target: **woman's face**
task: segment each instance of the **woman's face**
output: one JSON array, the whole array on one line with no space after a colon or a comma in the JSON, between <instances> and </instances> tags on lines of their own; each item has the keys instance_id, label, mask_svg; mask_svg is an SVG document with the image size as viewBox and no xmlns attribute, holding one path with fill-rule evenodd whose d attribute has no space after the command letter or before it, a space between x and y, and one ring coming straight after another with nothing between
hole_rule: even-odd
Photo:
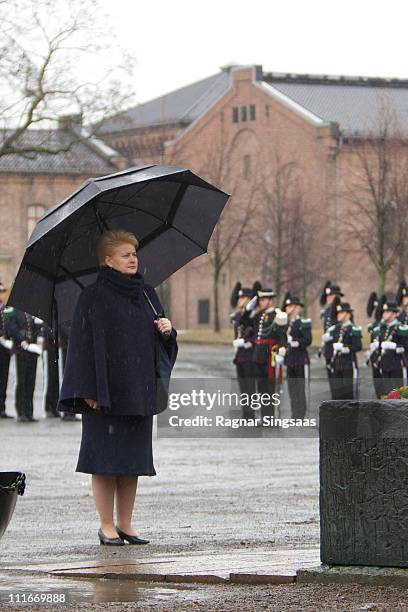
<instances>
[{"instance_id":1,"label":"woman's face","mask_svg":"<svg viewBox=\"0 0 408 612\"><path fill-rule=\"evenodd\" d=\"M123 243L123 244L116 246L110 256L108 254L105 258L105 264L125 274L134 274L137 272L138 262L136 251L134 245L127 243Z\"/></svg>"}]
</instances>

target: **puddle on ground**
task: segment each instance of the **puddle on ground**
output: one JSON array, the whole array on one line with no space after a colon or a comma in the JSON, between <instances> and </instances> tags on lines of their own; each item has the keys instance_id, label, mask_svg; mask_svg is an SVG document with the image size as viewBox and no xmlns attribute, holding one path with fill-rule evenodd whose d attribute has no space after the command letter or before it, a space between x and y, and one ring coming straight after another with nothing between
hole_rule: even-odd
<instances>
[{"instance_id":1,"label":"puddle on ground","mask_svg":"<svg viewBox=\"0 0 408 612\"><path fill-rule=\"evenodd\" d=\"M3 573L0 577L0 607L19 604L56 605L79 603L100 603L117 602L162 603L168 601L192 601L197 599L197 585L166 585L162 583L145 583L129 580L105 579L97 579L93 580L83 579L74 580L66 578L28 576ZM200 592L200 601L204 595Z\"/></svg>"}]
</instances>

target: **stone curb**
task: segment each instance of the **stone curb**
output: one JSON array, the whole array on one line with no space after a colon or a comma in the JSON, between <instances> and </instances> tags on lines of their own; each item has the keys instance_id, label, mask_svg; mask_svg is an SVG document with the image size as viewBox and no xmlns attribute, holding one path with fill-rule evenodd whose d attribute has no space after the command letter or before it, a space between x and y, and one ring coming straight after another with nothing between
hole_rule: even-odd
<instances>
[{"instance_id":1,"label":"stone curb","mask_svg":"<svg viewBox=\"0 0 408 612\"><path fill-rule=\"evenodd\" d=\"M68 571L48 571L46 575L65 578L95 579L131 580L141 582L156 582L189 583L218 584L223 583L250 584L283 584L294 583L296 579L295 575L274 574L238 573L231 573L224 576L216 574L194 573L176 574L140 573L119 573L102 571L98 572Z\"/></svg>"},{"instance_id":2,"label":"stone curb","mask_svg":"<svg viewBox=\"0 0 408 612\"><path fill-rule=\"evenodd\" d=\"M238 584L269 584L273 585L294 583L297 580L295 574L276 574L241 572L213 574L209 573L157 573L149 572L139 573L126 572L122 573L90 567L86 568L79 568L75 570L53 570L37 568L29 569L18 568L14 569L9 567L3 570L10 575L42 576L46 575L52 577L87 580L101 579L120 580L126 580L138 582L194 583L209 584L223 584L227 583Z\"/></svg>"},{"instance_id":3,"label":"stone curb","mask_svg":"<svg viewBox=\"0 0 408 612\"><path fill-rule=\"evenodd\" d=\"M378 586L387 586L408 587L408 569L389 567L365 566L333 566L324 565L313 568L301 569L297 570L296 578L296 582L300 584L348 584L352 583L361 585Z\"/></svg>"}]
</instances>

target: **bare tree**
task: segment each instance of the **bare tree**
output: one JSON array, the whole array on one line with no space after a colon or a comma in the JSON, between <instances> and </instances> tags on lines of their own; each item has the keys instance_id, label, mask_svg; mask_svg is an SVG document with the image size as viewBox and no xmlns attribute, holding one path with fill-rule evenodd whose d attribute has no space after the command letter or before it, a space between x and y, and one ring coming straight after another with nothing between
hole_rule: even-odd
<instances>
[{"instance_id":1,"label":"bare tree","mask_svg":"<svg viewBox=\"0 0 408 612\"><path fill-rule=\"evenodd\" d=\"M68 0L3 0L0 5L0 156L13 154L27 156L43 153L53 154L69 149L72 144L93 135L105 117L110 113L119 111L132 101L130 79L132 63L120 46L115 43L112 28L108 26L109 38L106 33L107 18L103 14L97 0ZM54 127L57 119L64 114L80 116L87 128L72 131L70 139L49 141L49 131L44 130L42 138L31 139L25 137L29 128Z\"/></svg>"},{"instance_id":2,"label":"bare tree","mask_svg":"<svg viewBox=\"0 0 408 612\"><path fill-rule=\"evenodd\" d=\"M272 285L279 299L284 290L289 289L302 297L306 304L312 298L318 267L316 232L312 207L307 203L301 177L302 171L299 163L295 158L282 154L277 147L263 164L262 187L261 229L258 235L259 252L263 252L262 271L262 279L264 283Z\"/></svg>"},{"instance_id":3,"label":"bare tree","mask_svg":"<svg viewBox=\"0 0 408 612\"><path fill-rule=\"evenodd\" d=\"M219 291L221 273L227 263L233 257L239 244L243 244L252 231L252 220L255 213L259 188L257 174L257 160L247 156L245 160L239 153L235 156L232 144L228 142L223 130L221 130L219 140L215 141L208 153L201 172L213 183L229 193L231 197L216 226L209 245L209 258L212 268L212 277L214 312L213 328L215 332L220 332ZM245 168L246 164L250 164L250 168ZM238 166L242 165L242 171Z\"/></svg>"},{"instance_id":4,"label":"bare tree","mask_svg":"<svg viewBox=\"0 0 408 612\"><path fill-rule=\"evenodd\" d=\"M344 216L344 224L351 230L350 235L355 251L365 251L378 274L378 290L380 294L384 293L389 272L395 267L395 261L399 256L401 273L405 268L405 236L403 230L408 209L408 162L406 141L399 129L395 112L389 104L382 103L376 124L366 136L355 141L354 146L355 163L350 167L350 176L343 195L349 203L347 212Z\"/></svg>"},{"instance_id":5,"label":"bare tree","mask_svg":"<svg viewBox=\"0 0 408 612\"><path fill-rule=\"evenodd\" d=\"M395 237L396 251L396 259L395 266L398 280L405 279L407 273L408 255L408 244L406 238L406 221L408 214L408 142L401 138L395 144L396 149L393 158L392 199L392 213L394 218L394 222L391 231Z\"/></svg>"},{"instance_id":6,"label":"bare tree","mask_svg":"<svg viewBox=\"0 0 408 612\"><path fill-rule=\"evenodd\" d=\"M288 245L284 261L284 268L285 288L301 298L304 304L305 315L310 305L315 301L320 292L321 288L324 263L321 258L323 237L318 234L320 227L318 220L321 221L321 209L306 202L303 193L299 191L290 208L287 221Z\"/></svg>"},{"instance_id":7,"label":"bare tree","mask_svg":"<svg viewBox=\"0 0 408 612\"><path fill-rule=\"evenodd\" d=\"M256 207L259 190L257 169L258 165L255 153L248 155L248 149L243 150L231 138L224 125L222 112L218 122L214 129L214 136L211 144L203 154L200 166L195 169L203 178L230 194L230 198L215 228L210 241L208 251L208 257L212 270L212 289L214 309L213 328L215 332L219 332L221 328L220 319L219 291L222 272L227 264L233 257L239 245L250 235L253 230L252 222ZM172 159L179 163L183 158L183 151L173 146Z\"/></svg>"},{"instance_id":8,"label":"bare tree","mask_svg":"<svg viewBox=\"0 0 408 612\"><path fill-rule=\"evenodd\" d=\"M263 166L262 194L263 198L263 216L262 220L263 230L261 237L261 249L264 254L263 265L263 282L272 283L278 299L284 288L288 283L286 264L291 243L291 223L293 216L293 209L299 196L297 176L298 169L296 161L285 159L279 152L274 151L272 163L269 159Z\"/></svg>"}]
</instances>

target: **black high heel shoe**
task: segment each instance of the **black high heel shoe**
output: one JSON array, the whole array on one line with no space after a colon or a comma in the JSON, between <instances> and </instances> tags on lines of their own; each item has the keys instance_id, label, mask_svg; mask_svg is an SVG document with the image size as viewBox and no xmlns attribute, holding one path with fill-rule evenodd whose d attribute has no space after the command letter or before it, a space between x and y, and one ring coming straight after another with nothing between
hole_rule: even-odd
<instances>
[{"instance_id":1,"label":"black high heel shoe","mask_svg":"<svg viewBox=\"0 0 408 612\"><path fill-rule=\"evenodd\" d=\"M144 539L137 537L139 536L128 535L116 527L116 529L120 537L121 538L129 543L129 544L140 545L149 543L149 540Z\"/></svg>"},{"instance_id":2,"label":"black high heel shoe","mask_svg":"<svg viewBox=\"0 0 408 612\"><path fill-rule=\"evenodd\" d=\"M114 538L107 538L104 534L100 528L98 532L100 543L102 545L121 546L125 544L124 540L120 537Z\"/></svg>"}]
</instances>

